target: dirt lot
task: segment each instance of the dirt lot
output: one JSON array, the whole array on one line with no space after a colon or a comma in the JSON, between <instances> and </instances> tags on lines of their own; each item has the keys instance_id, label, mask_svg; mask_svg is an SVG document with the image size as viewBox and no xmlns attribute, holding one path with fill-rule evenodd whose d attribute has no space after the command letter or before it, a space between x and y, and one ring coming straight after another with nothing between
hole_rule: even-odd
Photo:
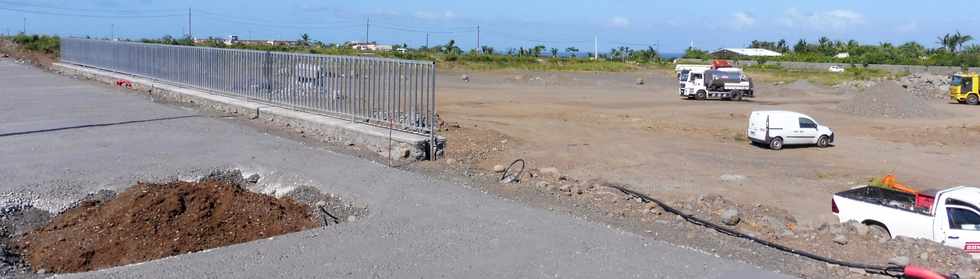
<instances>
[{"instance_id":1,"label":"dirt lot","mask_svg":"<svg viewBox=\"0 0 980 279\"><path fill-rule=\"evenodd\" d=\"M555 167L561 175L581 180L598 179L628 184L635 189L662 197L685 199L705 194L718 194L741 204L763 204L786 209L805 225L836 221L830 210L831 194L864 183L872 177L893 173L908 184L922 189L974 184L971 176L979 151L974 140L980 136L980 108L948 103L945 99L914 96L892 81L871 82L869 89L851 85L830 87L801 82L778 83L761 79L756 99L742 102L684 100L677 95L672 73L664 71L640 73L532 73L528 72L444 73L439 81L439 109L451 144L446 157L457 164L472 164L487 174L496 165L524 157L534 169ZM754 110L791 110L809 114L838 133L836 146L826 149L806 147L774 151L752 145L744 138L748 114ZM469 83L460 78L464 73L470 77Z\"/></svg>"}]
</instances>

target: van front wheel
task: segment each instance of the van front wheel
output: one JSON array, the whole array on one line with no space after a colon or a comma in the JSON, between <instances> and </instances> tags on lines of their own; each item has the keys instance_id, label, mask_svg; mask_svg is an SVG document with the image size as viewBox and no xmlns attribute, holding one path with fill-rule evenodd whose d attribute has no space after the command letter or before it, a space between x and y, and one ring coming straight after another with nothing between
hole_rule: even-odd
<instances>
[{"instance_id":1,"label":"van front wheel","mask_svg":"<svg viewBox=\"0 0 980 279\"><path fill-rule=\"evenodd\" d=\"M781 150L783 147L783 139L779 137L777 137L772 139L771 138L769 145L770 149L775 150Z\"/></svg>"},{"instance_id":2,"label":"van front wheel","mask_svg":"<svg viewBox=\"0 0 980 279\"><path fill-rule=\"evenodd\" d=\"M829 146L830 144L830 142L829 137L825 136L821 136L818 140L817 142L817 146L821 148L825 148Z\"/></svg>"}]
</instances>

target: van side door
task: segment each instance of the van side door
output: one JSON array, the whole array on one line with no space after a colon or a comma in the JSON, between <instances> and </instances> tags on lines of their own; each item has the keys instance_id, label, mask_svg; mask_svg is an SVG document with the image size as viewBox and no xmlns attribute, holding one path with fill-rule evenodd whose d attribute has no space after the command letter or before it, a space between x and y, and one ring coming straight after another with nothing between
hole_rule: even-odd
<instances>
[{"instance_id":1,"label":"van side door","mask_svg":"<svg viewBox=\"0 0 980 279\"><path fill-rule=\"evenodd\" d=\"M790 126L794 126L790 130L784 141L791 144L814 144L816 143L819 131L816 122L811 119L804 117L799 117L797 121L793 121Z\"/></svg>"}]
</instances>

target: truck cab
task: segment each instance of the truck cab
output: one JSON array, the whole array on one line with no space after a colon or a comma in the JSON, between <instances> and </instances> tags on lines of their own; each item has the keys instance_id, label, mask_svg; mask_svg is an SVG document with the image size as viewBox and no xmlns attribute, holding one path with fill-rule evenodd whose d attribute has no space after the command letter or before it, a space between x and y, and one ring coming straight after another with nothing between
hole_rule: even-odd
<instances>
[{"instance_id":1,"label":"truck cab","mask_svg":"<svg viewBox=\"0 0 980 279\"><path fill-rule=\"evenodd\" d=\"M962 104L967 104L976 105L980 104L980 90L978 90L978 85L980 85L980 75L973 73L952 74L949 89L950 96L952 100Z\"/></svg>"}]
</instances>

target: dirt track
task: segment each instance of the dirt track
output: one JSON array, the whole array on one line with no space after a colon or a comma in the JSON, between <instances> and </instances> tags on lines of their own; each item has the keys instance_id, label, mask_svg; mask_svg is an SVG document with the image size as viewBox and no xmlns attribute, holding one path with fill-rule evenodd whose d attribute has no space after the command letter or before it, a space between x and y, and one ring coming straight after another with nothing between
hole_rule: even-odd
<instances>
[{"instance_id":1,"label":"dirt track","mask_svg":"<svg viewBox=\"0 0 980 279\"><path fill-rule=\"evenodd\" d=\"M836 222L829 208L831 194L865 182L871 177L894 172L908 184L922 189L975 184L971 179L976 158L980 153L974 140L980 136L980 108L949 103L940 99L908 99L898 86L887 85L864 90L846 87L834 88L798 82L782 85L761 81L756 99L744 102L690 101L677 96L672 73L663 71L642 73L539 73L517 72L470 73L471 82L461 81L461 73L443 73L439 82L439 110L448 130L444 132L452 143L446 155L455 161L475 165L489 173L494 165L508 163L516 158L526 158L531 168L555 167L564 175L582 180L599 179L630 184L635 189L670 198L685 199L707 193L720 194L742 204L768 204L788 210L803 223ZM754 110L793 110L812 116L838 133L836 146L826 149L807 147L772 151L749 144L744 135L749 113ZM847 112L869 100L880 109L870 113L855 114ZM914 110L893 116L894 106L914 106ZM643 78L645 85L637 85L637 78Z\"/></svg>"}]
</instances>

